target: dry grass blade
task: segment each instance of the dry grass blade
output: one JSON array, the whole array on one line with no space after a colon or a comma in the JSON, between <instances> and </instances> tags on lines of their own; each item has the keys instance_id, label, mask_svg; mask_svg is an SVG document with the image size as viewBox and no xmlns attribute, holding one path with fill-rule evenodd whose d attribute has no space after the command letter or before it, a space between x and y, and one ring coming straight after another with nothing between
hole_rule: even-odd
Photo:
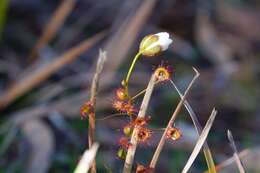
<instances>
[{"instance_id":1,"label":"dry grass blade","mask_svg":"<svg viewBox=\"0 0 260 173\"><path fill-rule=\"evenodd\" d=\"M230 157L230 158L217 165L216 166L216 170L219 171L220 171L227 167L235 162L235 158L234 157ZM244 150L239 153L238 154L239 158L241 158L241 159L249 155L250 154L252 154L252 151L250 149L246 149ZM209 173L209 171L204 171L204 173Z\"/></svg>"},{"instance_id":2,"label":"dry grass blade","mask_svg":"<svg viewBox=\"0 0 260 173\"><path fill-rule=\"evenodd\" d=\"M95 158L99 145L96 143L94 143L91 148L85 151L75 170L74 169L74 173L87 173Z\"/></svg>"},{"instance_id":3,"label":"dry grass blade","mask_svg":"<svg viewBox=\"0 0 260 173\"><path fill-rule=\"evenodd\" d=\"M211 128L217 113L217 112L214 108L203 130L192 152L192 153L189 158L185 166L182 171L182 173L187 173L193 163L200 151L206 139Z\"/></svg>"},{"instance_id":4,"label":"dry grass blade","mask_svg":"<svg viewBox=\"0 0 260 173\"><path fill-rule=\"evenodd\" d=\"M233 155L237 165L240 173L245 173L245 170L240 159L238 155L238 152L234 141L233 136L230 130L228 130L227 133L228 138L230 143L230 145L234 153Z\"/></svg>"},{"instance_id":5,"label":"dry grass blade","mask_svg":"<svg viewBox=\"0 0 260 173\"><path fill-rule=\"evenodd\" d=\"M82 42L78 45L70 49L63 54L55 58L50 62L46 64L44 64L33 72L28 76L19 80L18 82L11 87L6 91L4 93L0 98L0 109L2 109L6 106L7 106L11 103L18 97L22 95L36 86L67 64L71 62L81 55L84 52L90 48L102 38L103 38L104 34L105 33L100 33Z\"/></svg>"},{"instance_id":6,"label":"dry grass blade","mask_svg":"<svg viewBox=\"0 0 260 173\"><path fill-rule=\"evenodd\" d=\"M216 173L216 170L214 161L209 147L207 143L207 141L206 140L203 146L204 157L205 157L209 171L211 173ZM187 100L185 100L184 103L184 105L187 110L188 111L193 123L198 134L199 135L201 134L202 130L202 128L195 113ZM178 88L172 80L170 80L171 83L174 87L181 98L183 98L183 96L179 89Z\"/></svg>"},{"instance_id":7,"label":"dry grass blade","mask_svg":"<svg viewBox=\"0 0 260 173\"><path fill-rule=\"evenodd\" d=\"M50 127L47 125L40 119L35 118L31 120L27 121L23 124L22 123L21 129L22 133L29 143L26 145L30 146L30 152L27 152L27 154L29 159L26 166L26 171L23 172L32 173L43 173L48 172L49 169L51 165L52 157L53 152L54 154L55 146L55 140L54 135Z\"/></svg>"},{"instance_id":8,"label":"dry grass blade","mask_svg":"<svg viewBox=\"0 0 260 173\"><path fill-rule=\"evenodd\" d=\"M136 134L138 129L135 127L133 131L130 143L131 143L131 147L128 148L127 154L124 165L123 172L124 173L131 173L132 165L133 165L134 157L137 146L137 139L135 138L135 134ZM140 109L139 113L138 114L138 118L144 118L146 113L147 108L151 97L152 92L154 88L156 82L156 78L154 74L151 77L151 78L147 87L146 92L143 99Z\"/></svg>"},{"instance_id":9,"label":"dry grass blade","mask_svg":"<svg viewBox=\"0 0 260 173\"><path fill-rule=\"evenodd\" d=\"M198 8L198 10L196 20L196 38L198 45L201 49L203 54L205 54L216 66L220 71L228 76L233 73L236 69L237 67L236 63L232 60L233 55L233 51L230 46L230 45L224 42L222 37L218 35L215 27L210 20L209 13L210 12Z\"/></svg>"},{"instance_id":10,"label":"dry grass blade","mask_svg":"<svg viewBox=\"0 0 260 173\"><path fill-rule=\"evenodd\" d=\"M183 104L193 84L199 76L200 75L198 71L194 68L193 69L196 73L195 75L191 81L185 92L183 97L179 103L178 104L171 118L168 123L166 128L165 129L157 147L152 159L149 166L152 169L154 169L159 158L159 156L165 143L167 131L172 125L174 122L177 116L180 111Z\"/></svg>"},{"instance_id":11,"label":"dry grass blade","mask_svg":"<svg viewBox=\"0 0 260 173\"><path fill-rule=\"evenodd\" d=\"M50 20L43 31L43 32L32 51L30 54L30 58L32 61L35 57L36 59L37 54L41 48L43 48L56 34L58 30L64 22L69 14L70 14L75 5L76 1L77 0L63 0L62 2L54 13Z\"/></svg>"},{"instance_id":12,"label":"dry grass blade","mask_svg":"<svg viewBox=\"0 0 260 173\"><path fill-rule=\"evenodd\" d=\"M88 135L88 139L89 147L91 147L94 141L95 125L95 113L96 101L96 97L98 89L100 75L102 71L104 64L106 60L106 52L104 52L101 50L100 49L98 61L97 62L96 71L93 78L91 88L90 100L93 104L94 109L94 113L90 116L89 117L89 122ZM96 165L94 160L92 165L91 172L94 173L96 172Z\"/></svg>"}]
</instances>

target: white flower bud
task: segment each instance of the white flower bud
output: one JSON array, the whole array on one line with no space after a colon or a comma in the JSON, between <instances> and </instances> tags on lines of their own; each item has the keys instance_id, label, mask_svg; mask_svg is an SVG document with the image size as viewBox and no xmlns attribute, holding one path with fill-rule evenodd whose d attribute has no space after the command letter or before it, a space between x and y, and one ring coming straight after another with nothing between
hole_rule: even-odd
<instances>
[{"instance_id":1,"label":"white flower bud","mask_svg":"<svg viewBox=\"0 0 260 173\"><path fill-rule=\"evenodd\" d=\"M144 55L147 56L154 56L161 52L166 50L172 42L172 39L169 38L169 34L166 32L162 32L155 34L146 36L141 42L139 51Z\"/></svg>"}]
</instances>

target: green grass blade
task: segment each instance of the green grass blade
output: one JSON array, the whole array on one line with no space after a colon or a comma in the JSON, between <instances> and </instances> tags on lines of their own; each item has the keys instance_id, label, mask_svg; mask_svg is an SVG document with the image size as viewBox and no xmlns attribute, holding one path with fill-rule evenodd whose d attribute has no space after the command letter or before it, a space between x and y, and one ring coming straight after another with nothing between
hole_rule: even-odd
<instances>
[{"instance_id":1,"label":"green grass blade","mask_svg":"<svg viewBox=\"0 0 260 173\"><path fill-rule=\"evenodd\" d=\"M208 148L204 147L203 150L204 156L206 160L208 168L208 172L211 173L216 173L216 170L214 162L210 149L207 147Z\"/></svg>"},{"instance_id":2,"label":"green grass blade","mask_svg":"<svg viewBox=\"0 0 260 173\"><path fill-rule=\"evenodd\" d=\"M0 0L0 39L4 28L4 27L6 19L8 6L9 2L9 0Z\"/></svg>"}]
</instances>

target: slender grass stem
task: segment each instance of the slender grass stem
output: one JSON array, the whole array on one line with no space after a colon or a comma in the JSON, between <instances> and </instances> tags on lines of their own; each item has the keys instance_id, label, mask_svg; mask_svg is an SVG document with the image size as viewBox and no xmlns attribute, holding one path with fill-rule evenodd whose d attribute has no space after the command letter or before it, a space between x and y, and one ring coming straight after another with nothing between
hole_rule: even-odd
<instances>
[{"instance_id":1,"label":"slender grass stem","mask_svg":"<svg viewBox=\"0 0 260 173\"><path fill-rule=\"evenodd\" d=\"M209 147L206 141L205 142L203 146L203 151L204 155L208 168L209 173L216 173L216 170L213 158ZM199 136L201 134L202 130L202 128L195 113L187 100L185 100L184 103L185 108L186 108L189 113L196 130ZM171 79L170 81L171 83L174 87L177 92L182 99L184 97L176 85Z\"/></svg>"},{"instance_id":2,"label":"slender grass stem","mask_svg":"<svg viewBox=\"0 0 260 173\"><path fill-rule=\"evenodd\" d=\"M245 173L245 170L243 165L239 157L238 153L237 148L234 141L233 136L230 130L228 130L227 133L228 138L230 143L230 145L234 153L233 156L238 167L239 172L241 173Z\"/></svg>"},{"instance_id":3,"label":"slender grass stem","mask_svg":"<svg viewBox=\"0 0 260 173\"><path fill-rule=\"evenodd\" d=\"M158 144L152 159L150 163L149 167L154 170L155 167L158 160L163 147L165 143L166 139L167 130L171 127L175 120L177 116L181 109L182 105L184 102L193 84L199 76L199 72L194 68L193 69L196 73L195 75L191 81L185 92L183 97L179 103L178 104L172 116L168 122L168 123Z\"/></svg>"},{"instance_id":4,"label":"slender grass stem","mask_svg":"<svg viewBox=\"0 0 260 173\"><path fill-rule=\"evenodd\" d=\"M231 157L217 165L216 166L216 171L218 171L218 172L224 169L234 163L236 159L232 156L233 157ZM241 159L246 157L247 156L251 155L253 153L252 150L248 149L245 149L239 153L238 154L239 158ZM202 172L204 173L209 173L208 169L207 171Z\"/></svg>"},{"instance_id":5,"label":"slender grass stem","mask_svg":"<svg viewBox=\"0 0 260 173\"><path fill-rule=\"evenodd\" d=\"M191 154L182 171L182 173L187 173L190 168L197 157L197 156L199 153L205 141L212 126L216 116L217 112L214 108L204 128L201 133Z\"/></svg>"},{"instance_id":6,"label":"slender grass stem","mask_svg":"<svg viewBox=\"0 0 260 173\"><path fill-rule=\"evenodd\" d=\"M96 72L95 73L92 81L91 90L90 101L93 103L94 113L89 116L89 120L88 122L89 126L88 131L88 140L89 148L91 148L94 142L95 126L95 120L96 122L95 116L96 98L99 82L99 78L103 68L106 58L106 52L104 52L100 50L99 55L99 57L96 68ZM91 168L91 173L96 173L96 163L94 158Z\"/></svg>"}]
</instances>

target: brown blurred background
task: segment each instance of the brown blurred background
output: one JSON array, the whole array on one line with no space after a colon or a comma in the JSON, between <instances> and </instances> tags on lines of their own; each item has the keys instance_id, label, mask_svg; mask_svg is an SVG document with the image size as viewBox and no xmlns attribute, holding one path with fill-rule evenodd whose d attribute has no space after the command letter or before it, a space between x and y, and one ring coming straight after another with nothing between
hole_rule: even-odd
<instances>
[{"instance_id":1,"label":"brown blurred background","mask_svg":"<svg viewBox=\"0 0 260 173\"><path fill-rule=\"evenodd\" d=\"M256 0L36 0L0 0L0 112L1 116L0 137L0 172L6 173L27 172L47 173L72 172L87 144L87 122L80 119L79 107L89 98L90 87L100 48L108 53L101 80L97 101L97 116L101 118L115 112L111 107L114 92L127 72L130 62L137 51L140 41L145 35L165 31L170 33L173 43L167 51L157 57L151 58L142 57L137 64L131 82L131 92L137 92L146 86L154 68L164 62L174 68L173 80L184 91L193 74L192 66L196 67L201 74L188 99L203 126L214 106L219 112L209 135L208 142L216 163L220 163L233 155L226 136L227 128L232 131L239 151L250 151L243 155L242 160L248 172L260 172L260 139L259 135L260 111L260 1ZM117 141L122 134L120 130L126 123L125 119L117 117L97 122L96 140L101 144L97 159L98 172L121 172L124 163L115 156L118 148ZM183 109L175 124L183 131L183 138L177 142L169 142L164 149L158 164L158 172L164 173L181 171L193 147L197 137L187 112ZM151 127L158 128L165 126L179 99L178 95L169 83L164 83L155 89L148 112L152 117ZM155 132L153 139L146 145L140 146L136 156L136 163L147 164L157 143L160 132ZM206 164L201 153L193 165L191 172L201 172L206 170ZM231 164L219 172L236 172L236 166ZM140 98L136 104L140 104Z\"/></svg>"}]
</instances>

